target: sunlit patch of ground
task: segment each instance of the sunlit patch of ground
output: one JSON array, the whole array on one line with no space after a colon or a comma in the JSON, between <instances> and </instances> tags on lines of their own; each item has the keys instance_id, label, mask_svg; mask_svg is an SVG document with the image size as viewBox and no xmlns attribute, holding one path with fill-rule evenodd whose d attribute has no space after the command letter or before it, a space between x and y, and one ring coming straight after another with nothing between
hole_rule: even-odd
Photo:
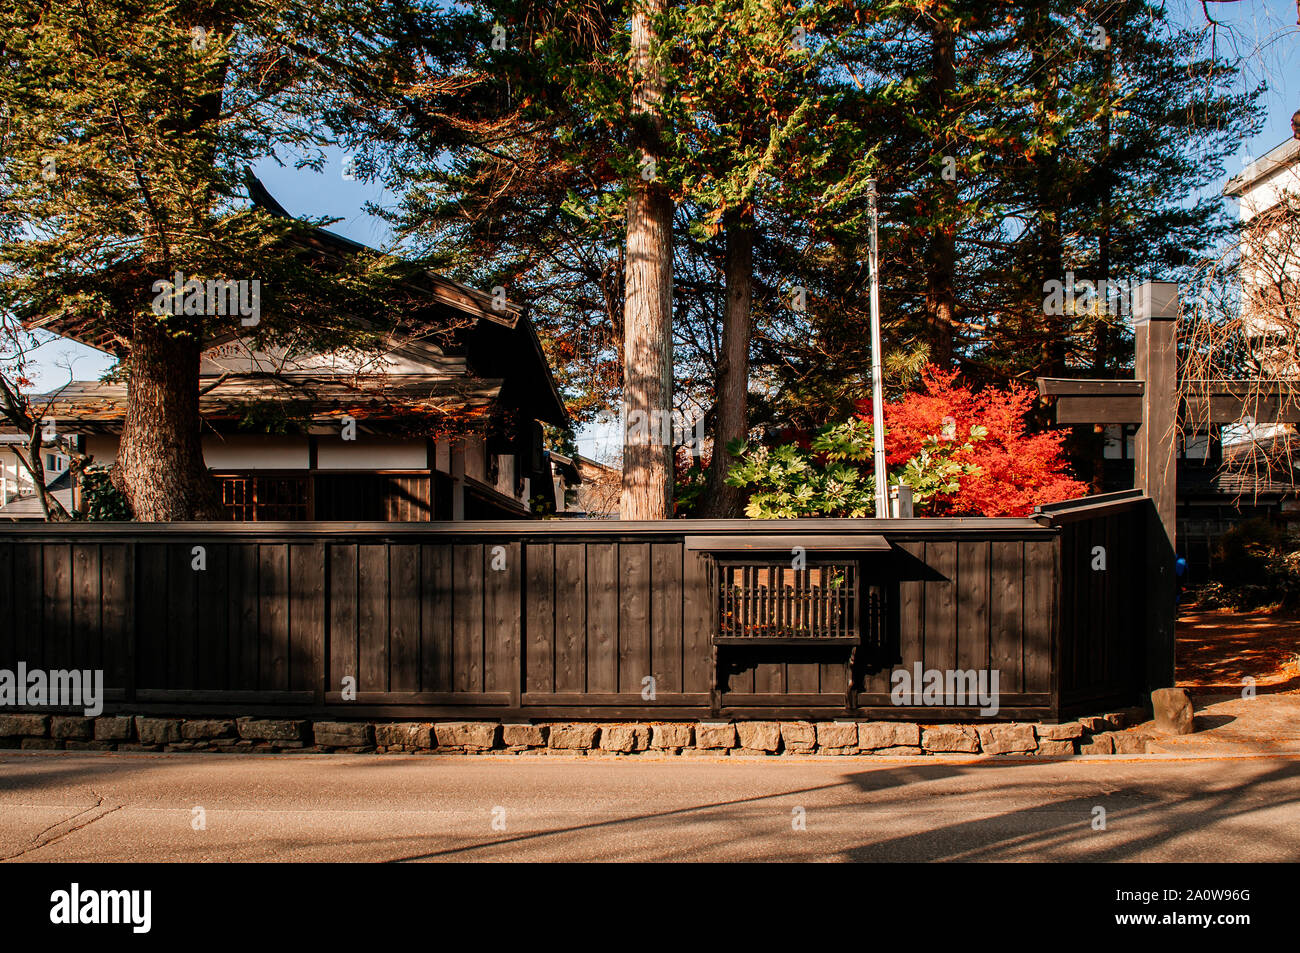
<instances>
[{"instance_id":1,"label":"sunlit patch of ground","mask_svg":"<svg viewBox=\"0 0 1300 953\"><path fill-rule=\"evenodd\" d=\"M1185 607L1180 613L1177 626L1177 664L1178 684L1198 695L1216 693L1240 693L1245 677L1253 678L1259 694L1300 694L1300 616L1290 613L1199 608L1193 605Z\"/></svg>"}]
</instances>

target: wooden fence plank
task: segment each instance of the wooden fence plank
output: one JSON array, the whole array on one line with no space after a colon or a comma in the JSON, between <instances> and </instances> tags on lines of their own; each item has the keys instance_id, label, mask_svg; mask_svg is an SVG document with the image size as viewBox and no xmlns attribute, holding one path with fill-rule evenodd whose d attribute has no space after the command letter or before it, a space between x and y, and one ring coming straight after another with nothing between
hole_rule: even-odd
<instances>
[{"instance_id":1,"label":"wooden fence plank","mask_svg":"<svg viewBox=\"0 0 1300 953\"><path fill-rule=\"evenodd\" d=\"M683 640L682 586L683 546L675 543L656 543L651 545L651 609L650 614L651 636L651 667L655 682L655 694L669 695L682 692Z\"/></svg>"},{"instance_id":2,"label":"wooden fence plank","mask_svg":"<svg viewBox=\"0 0 1300 953\"><path fill-rule=\"evenodd\" d=\"M587 691L595 693L617 692L618 688L619 596L618 556L619 543L597 544L587 546Z\"/></svg>"},{"instance_id":3,"label":"wooden fence plank","mask_svg":"<svg viewBox=\"0 0 1300 953\"><path fill-rule=\"evenodd\" d=\"M255 691L259 689L261 631L260 626L260 588L262 581L260 570L259 546L255 544L235 544L229 550L230 567L229 614L232 624L229 642L231 653L229 670L231 675L230 690Z\"/></svg>"},{"instance_id":4,"label":"wooden fence plank","mask_svg":"<svg viewBox=\"0 0 1300 953\"><path fill-rule=\"evenodd\" d=\"M1025 588L1024 592L1025 662L1023 692L1045 692L1051 690L1053 621L1056 614L1056 602L1054 569L1057 548L1053 541L1030 540L1025 542Z\"/></svg>"},{"instance_id":5,"label":"wooden fence plank","mask_svg":"<svg viewBox=\"0 0 1300 953\"><path fill-rule=\"evenodd\" d=\"M93 670L102 668L101 619L101 573L99 543L75 543L71 546L73 599L71 624L73 651L72 663L75 668Z\"/></svg>"},{"instance_id":6,"label":"wooden fence plank","mask_svg":"<svg viewBox=\"0 0 1300 953\"><path fill-rule=\"evenodd\" d=\"M960 584L957 541L927 541L926 554L930 569L943 578L926 582L925 609L925 668L950 669L957 655L958 598Z\"/></svg>"},{"instance_id":7,"label":"wooden fence plank","mask_svg":"<svg viewBox=\"0 0 1300 953\"><path fill-rule=\"evenodd\" d=\"M1087 677L1083 667L1083 643L1087 633L1086 621L1080 609L1087 610L1086 600L1082 598L1088 581L1086 569L1081 562L1081 550L1082 536L1091 524L1087 521L1080 521L1064 526L1059 549L1062 566L1063 582L1061 593L1061 604L1063 616L1063 631L1069 635L1064 642L1065 654L1068 664L1067 689L1083 692L1087 687Z\"/></svg>"},{"instance_id":8,"label":"wooden fence plank","mask_svg":"<svg viewBox=\"0 0 1300 953\"><path fill-rule=\"evenodd\" d=\"M587 692L586 646L587 642L586 548L584 544L557 544L555 549L556 658L554 691L559 692Z\"/></svg>"},{"instance_id":9,"label":"wooden fence plank","mask_svg":"<svg viewBox=\"0 0 1300 953\"><path fill-rule=\"evenodd\" d=\"M1023 621L1024 541L998 541L990 543L990 668L999 672L999 687L1002 692L1018 692L1022 690L1023 663Z\"/></svg>"},{"instance_id":10,"label":"wooden fence plank","mask_svg":"<svg viewBox=\"0 0 1300 953\"><path fill-rule=\"evenodd\" d=\"M452 553L449 547L441 545L423 545L421 557L421 662L422 672L420 689L425 692L451 692L453 688L453 618L454 596Z\"/></svg>"},{"instance_id":11,"label":"wooden fence plank","mask_svg":"<svg viewBox=\"0 0 1300 953\"><path fill-rule=\"evenodd\" d=\"M651 676L651 549L649 543L623 543L618 548L619 563L617 576L619 621L617 647L617 690L621 692L640 692L643 678Z\"/></svg>"},{"instance_id":12,"label":"wooden fence plank","mask_svg":"<svg viewBox=\"0 0 1300 953\"><path fill-rule=\"evenodd\" d=\"M358 649L359 645L357 584L358 562L358 548L354 543L329 544L327 557L329 566L329 630L327 691L343 691L345 677L357 680L359 671Z\"/></svg>"},{"instance_id":13,"label":"wooden fence plank","mask_svg":"<svg viewBox=\"0 0 1300 953\"><path fill-rule=\"evenodd\" d=\"M133 690L135 597L134 588L134 544L105 543L101 548L101 613L103 664L105 671L105 688L129 692Z\"/></svg>"},{"instance_id":14,"label":"wooden fence plank","mask_svg":"<svg viewBox=\"0 0 1300 953\"><path fill-rule=\"evenodd\" d=\"M456 545L454 549L453 587L455 592L453 621L454 643L453 656L454 690L458 692L484 692L483 658L484 654L484 575L484 545Z\"/></svg>"},{"instance_id":15,"label":"wooden fence plank","mask_svg":"<svg viewBox=\"0 0 1300 953\"><path fill-rule=\"evenodd\" d=\"M906 578L925 567L927 558L927 543L920 541L907 541L898 544L900 550L912 558L904 570L904 577L899 584L899 660L896 666L912 672L916 663L925 661L926 613L927 584L922 579Z\"/></svg>"},{"instance_id":16,"label":"wooden fence plank","mask_svg":"<svg viewBox=\"0 0 1300 953\"><path fill-rule=\"evenodd\" d=\"M45 591L43 546L39 544L18 545L14 555L14 626L19 659L26 662L29 667L49 668L48 662L49 652L46 646L44 630L44 613Z\"/></svg>"},{"instance_id":17,"label":"wooden fence plank","mask_svg":"<svg viewBox=\"0 0 1300 953\"><path fill-rule=\"evenodd\" d=\"M283 691L289 689L289 575L288 544L278 543L259 546L259 689Z\"/></svg>"},{"instance_id":18,"label":"wooden fence plank","mask_svg":"<svg viewBox=\"0 0 1300 953\"><path fill-rule=\"evenodd\" d=\"M388 691L389 625L389 547L380 543L358 546L357 600L358 634L358 691Z\"/></svg>"},{"instance_id":19,"label":"wooden fence plank","mask_svg":"<svg viewBox=\"0 0 1300 953\"><path fill-rule=\"evenodd\" d=\"M14 544L0 539L0 668L15 670L17 663L20 659L17 628L15 622L17 613L15 602L17 584L13 572Z\"/></svg>"},{"instance_id":20,"label":"wooden fence plank","mask_svg":"<svg viewBox=\"0 0 1300 953\"><path fill-rule=\"evenodd\" d=\"M141 688L160 689L168 687L168 597L172 568L169 564L168 545L151 541L138 546L139 572L133 597L137 606L138 659L137 666L137 685ZM247 595L232 593L232 598L247 599Z\"/></svg>"},{"instance_id":21,"label":"wooden fence plank","mask_svg":"<svg viewBox=\"0 0 1300 953\"><path fill-rule=\"evenodd\" d=\"M230 546L222 542L210 541L205 544L207 569L195 575L196 631L195 662L195 688L201 690L220 690L228 687L227 667L229 655L228 636L230 629L227 617L229 608L227 594L231 585L229 560Z\"/></svg>"},{"instance_id":22,"label":"wooden fence plank","mask_svg":"<svg viewBox=\"0 0 1300 953\"><path fill-rule=\"evenodd\" d=\"M1093 678L1100 685L1114 684L1107 664L1108 656L1108 645L1119 625L1114 615L1114 606L1111 595L1115 587L1115 578L1112 574L1118 569L1122 571L1122 566L1113 566L1117 560L1122 564L1124 555L1116 551L1114 529L1119 516L1111 515L1096 521L1096 531L1093 536L1094 546L1100 546L1106 557L1106 567L1104 571L1092 572L1090 559L1090 571L1094 577L1094 623L1096 630L1093 635L1093 653L1090 661Z\"/></svg>"},{"instance_id":23,"label":"wooden fence plank","mask_svg":"<svg viewBox=\"0 0 1300 953\"><path fill-rule=\"evenodd\" d=\"M419 689L420 669L419 655L421 594L419 590L420 574L420 546L413 544L392 544L389 548L390 589L389 600L390 626L390 650L388 662L388 682L390 691L415 691Z\"/></svg>"},{"instance_id":24,"label":"wooden fence plank","mask_svg":"<svg viewBox=\"0 0 1300 953\"><path fill-rule=\"evenodd\" d=\"M199 544L188 541L168 547L169 584L164 600L168 606L168 619L166 636L168 664L168 688L179 690L191 690L195 689L197 628L197 613L196 602L197 578L204 570L195 569L197 555L193 551Z\"/></svg>"},{"instance_id":25,"label":"wooden fence plank","mask_svg":"<svg viewBox=\"0 0 1300 953\"><path fill-rule=\"evenodd\" d=\"M957 632L956 669L967 670L987 671L989 667L990 642L990 541L961 541L958 545L958 565L959 594Z\"/></svg>"},{"instance_id":26,"label":"wooden fence plank","mask_svg":"<svg viewBox=\"0 0 1300 953\"><path fill-rule=\"evenodd\" d=\"M529 544L525 547L525 624L527 635L525 651L525 691L532 693L550 693L555 691L556 639L556 610L554 585L555 563L555 547L553 543Z\"/></svg>"},{"instance_id":27,"label":"wooden fence plank","mask_svg":"<svg viewBox=\"0 0 1300 953\"><path fill-rule=\"evenodd\" d=\"M71 546L64 544L45 544L43 548L43 576L45 588L43 609L44 621L43 630L50 659L45 667L49 669L60 669L73 667L71 622L72 582Z\"/></svg>"},{"instance_id":28,"label":"wooden fence plank","mask_svg":"<svg viewBox=\"0 0 1300 953\"><path fill-rule=\"evenodd\" d=\"M484 690L490 692L507 692L517 698L520 692L519 644L522 626L520 582L522 578L520 543L511 542L487 547L487 565L484 572Z\"/></svg>"},{"instance_id":29,"label":"wooden fence plank","mask_svg":"<svg viewBox=\"0 0 1300 953\"><path fill-rule=\"evenodd\" d=\"M320 691L323 697L324 684L323 658L325 597L325 556L323 543L293 544L289 548L291 597L290 606L290 650L289 691Z\"/></svg>"},{"instance_id":30,"label":"wooden fence plank","mask_svg":"<svg viewBox=\"0 0 1300 953\"><path fill-rule=\"evenodd\" d=\"M685 552L683 560L683 692L692 693L710 692L712 685L711 671L711 643L715 622L715 605L716 595L711 586L706 556L698 552Z\"/></svg>"}]
</instances>

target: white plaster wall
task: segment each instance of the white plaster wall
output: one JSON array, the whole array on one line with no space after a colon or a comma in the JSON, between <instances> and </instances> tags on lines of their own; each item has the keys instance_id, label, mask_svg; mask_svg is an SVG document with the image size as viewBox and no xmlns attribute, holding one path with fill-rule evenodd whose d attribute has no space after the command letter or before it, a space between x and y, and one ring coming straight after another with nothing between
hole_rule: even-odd
<instances>
[{"instance_id":1,"label":"white plaster wall","mask_svg":"<svg viewBox=\"0 0 1300 953\"><path fill-rule=\"evenodd\" d=\"M204 457L209 468L220 471L239 471L247 469L307 469L309 464L308 438L249 434L219 436L209 435L203 438ZM425 441L421 439L384 438L358 434L357 441L344 441L337 435L318 436L318 469L378 470L387 469L426 469L429 465ZM86 435L86 450L94 456L95 465L111 465L115 459L119 437L111 435Z\"/></svg>"},{"instance_id":2,"label":"white plaster wall","mask_svg":"<svg viewBox=\"0 0 1300 953\"><path fill-rule=\"evenodd\" d=\"M339 435L317 437L317 469L380 470L427 469L429 464L426 442L422 439L381 438L358 433L356 441L344 441Z\"/></svg>"},{"instance_id":3,"label":"white plaster wall","mask_svg":"<svg viewBox=\"0 0 1300 953\"><path fill-rule=\"evenodd\" d=\"M30 475L24 466L19 462L17 454L9 448L0 448L0 504L7 503L21 494L33 492L34 486Z\"/></svg>"},{"instance_id":4,"label":"white plaster wall","mask_svg":"<svg viewBox=\"0 0 1300 953\"><path fill-rule=\"evenodd\" d=\"M307 437L286 437L251 434L205 436L202 441L204 458L209 468L219 471L239 471L251 469L307 469L309 464L309 446Z\"/></svg>"},{"instance_id":5,"label":"white plaster wall","mask_svg":"<svg viewBox=\"0 0 1300 953\"><path fill-rule=\"evenodd\" d=\"M1240 197L1240 218L1245 222L1278 204L1286 193L1300 194L1300 160L1252 184Z\"/></svg>"}]
</instances>

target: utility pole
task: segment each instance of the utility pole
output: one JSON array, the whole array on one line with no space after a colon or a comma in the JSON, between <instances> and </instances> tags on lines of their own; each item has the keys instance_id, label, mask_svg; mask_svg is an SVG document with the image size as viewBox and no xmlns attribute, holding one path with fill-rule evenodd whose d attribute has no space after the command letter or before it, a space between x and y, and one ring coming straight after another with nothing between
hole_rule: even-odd
<instances>
[{"instance_id":1,"label":"utility pole","mask_svg":"<svg viewBox=\"0 0 1300 953\"><path fill-rule=\"evenodd\" d=\"M867 191L871 221L870 244L870 271L871 342L873 402L873 444L876 518L890 518L884 439L882 347L879 308L879 272L877 224L878 216L876 179L868 179Z\"/></svg>"}]
</instances>

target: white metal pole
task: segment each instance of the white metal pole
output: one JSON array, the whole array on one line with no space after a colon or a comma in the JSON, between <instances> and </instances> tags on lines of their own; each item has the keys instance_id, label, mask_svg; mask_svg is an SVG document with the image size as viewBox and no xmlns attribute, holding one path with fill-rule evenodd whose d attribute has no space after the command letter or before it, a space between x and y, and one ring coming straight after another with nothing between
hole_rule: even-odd
<instances>
[{"instance_id":1,"label":"white metal pole","mask_svg":"<svg viewBox=\"0 0 1300 953\"><path fill-rule=\"evenodd\" d=\"M871 347L873 398L873 440L876 513L877 518L889 518L890 513L884 441L883 388L882 352L879 301L877 226L878 215L876 182L871 178L868 182L868 196L871 221L870 244L870 267Z\"/></svg>"}]
</instances>

